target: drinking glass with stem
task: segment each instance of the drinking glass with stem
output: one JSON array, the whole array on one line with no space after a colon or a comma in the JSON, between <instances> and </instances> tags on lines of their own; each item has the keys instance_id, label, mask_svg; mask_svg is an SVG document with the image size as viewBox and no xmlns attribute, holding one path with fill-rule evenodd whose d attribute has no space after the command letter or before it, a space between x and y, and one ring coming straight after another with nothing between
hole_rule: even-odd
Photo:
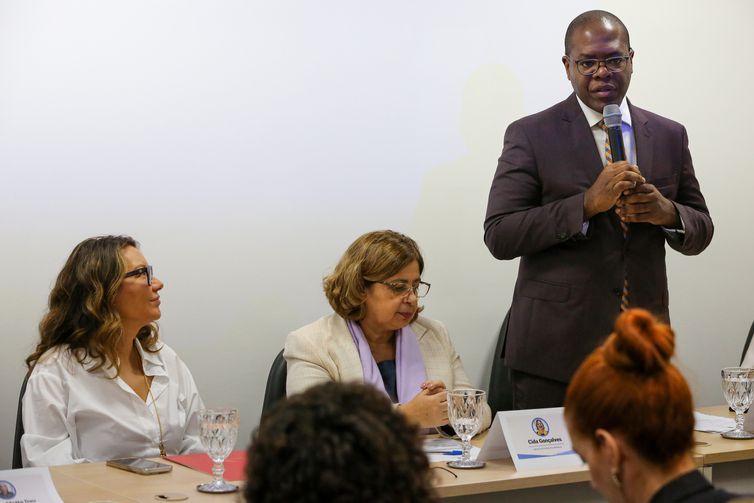
<instances>
[{"instance_id":1,"label":"drinking glass with stem","mask_svg":"<svg viewBox=\"0 0 754 503\"><path fill-rule=\"evenodd\" d=\"M197 489L201 492L214 493L226 493L238 491L238 486L225 481L223 477L225 469L224 462L233 449L236 443L240 421L239 410L232 408L216 408L214 409L203 409L199 410L200 434L201 442L213 462L213 480L207 483L198 485Z\"/></svg>"},{"instance_id":2,"label":"drinking glass with stem","mask_svg":"<svg viewBox=\"0 0 754 503\"><path fill-rule=\"evenodd\" d=\"M736 415L736 425L735 429L721 434L723 438L736 439L754 439L754 433L749 432L744 430L743 426L744 422L744 413L752 404L754 397L754 369L741 367L725 367L721 372L723 393L727 402Z\"/></svg>"},{"instance_id":3,"label":"drinking glass with stem","mask_svg":"<svg viewBox=\"0 0 754 503\"><path fill-rule=\"evenodd\" d=\"M470 459L470 439L478 433L481 427L482 417L486 400L486 391L475 389L456 389L447 391L448 417L451 425L462 441L462 459L446 463L452 468L469 469L483 467L486 463Z\"/></svg>"}]
</instances>

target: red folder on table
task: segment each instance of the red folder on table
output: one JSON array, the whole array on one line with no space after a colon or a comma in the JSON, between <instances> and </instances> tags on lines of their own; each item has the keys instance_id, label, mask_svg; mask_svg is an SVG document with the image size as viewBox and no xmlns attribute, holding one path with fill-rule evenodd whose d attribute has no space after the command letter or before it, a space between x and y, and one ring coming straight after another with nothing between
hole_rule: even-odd
<instances>
[{"instance_id":1,"label":"red folder on table","mask_svg":"<svg viewBox=\"0 0 754 503\"><path fill-rule=\"evenodd\" d=\"M168 460L204 473L211 475L213 463L206 453L197 453L193 454L166 456L163 458ZM242 450L238 450L231 453L224 463L225 470L224 475L225 480L232 481L245 481L246 451Z\"/></svg>"}]
</instances>

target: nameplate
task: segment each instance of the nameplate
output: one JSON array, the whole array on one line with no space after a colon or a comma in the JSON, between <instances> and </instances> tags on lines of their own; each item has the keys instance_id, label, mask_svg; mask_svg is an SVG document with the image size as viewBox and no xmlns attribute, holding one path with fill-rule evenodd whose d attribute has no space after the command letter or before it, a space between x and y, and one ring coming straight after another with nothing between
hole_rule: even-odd
<instances>
[{"instance_id":1,"label":"nameplate","mask_svg":"<svg viewBox=\"0 0 754 503\"><path fill-rule=\"evenodd\" d=\"M581 458L573 451L571 441L566 428L562 408L536 409L498 412L488 434L477 459L484 461L511 457L517 471L540 470L584 466Z\"/></svg>"},{"instance_id":2,"label":"nameplate","mask_svg":"<svg viewBox=\"0 0 754 503\"><path fill-rule=\"evenodd\" d=\"M24 468L26 469L6 470L0 471L0 502L5 503L63 503L54 486L48 468Z\"/></svg>"}]
</instances>

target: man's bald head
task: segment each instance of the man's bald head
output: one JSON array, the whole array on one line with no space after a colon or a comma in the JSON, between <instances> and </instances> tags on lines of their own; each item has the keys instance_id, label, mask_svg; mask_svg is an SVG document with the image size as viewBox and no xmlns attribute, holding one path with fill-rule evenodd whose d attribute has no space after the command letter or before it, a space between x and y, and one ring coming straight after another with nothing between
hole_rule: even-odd
<instances>
[{"instance_id":1,"label":"man's bald head","mask_svg":"<svg viewBox=\"0 0 754 503\"><path fill-rule=\"evenodd\" d=\"M610 25L620 28L625 36L626 47L630 48L629 32L624 24L618 17L611 13L603 10L592 10L583 13L574 18L569 25L566 31L564 42L566 56L570 54L572 37L574 32L578 29L582 28L587 25L595 22L599 22L605 25Z\"/></svg>"}]
</instances>

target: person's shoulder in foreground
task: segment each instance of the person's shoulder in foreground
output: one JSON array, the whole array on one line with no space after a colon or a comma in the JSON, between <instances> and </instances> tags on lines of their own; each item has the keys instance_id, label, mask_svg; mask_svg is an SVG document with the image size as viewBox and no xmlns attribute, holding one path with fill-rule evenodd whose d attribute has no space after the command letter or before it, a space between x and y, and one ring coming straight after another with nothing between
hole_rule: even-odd
<instances>
[{"instance_id":1,"label":"person's shoulder in foreground","mask_svg":"<svg viewBox=\"0 0 754 503\"><path fill-rule=\"evenodd\" d=\"M688 503L722 503L732 501L738 502L747 501L752 501L752 499L738 496L721 489L715 487L697 470L693 470L668 483L655 494L650 503L670 503L681 502Z\"/></svg>"}]
</instances>

